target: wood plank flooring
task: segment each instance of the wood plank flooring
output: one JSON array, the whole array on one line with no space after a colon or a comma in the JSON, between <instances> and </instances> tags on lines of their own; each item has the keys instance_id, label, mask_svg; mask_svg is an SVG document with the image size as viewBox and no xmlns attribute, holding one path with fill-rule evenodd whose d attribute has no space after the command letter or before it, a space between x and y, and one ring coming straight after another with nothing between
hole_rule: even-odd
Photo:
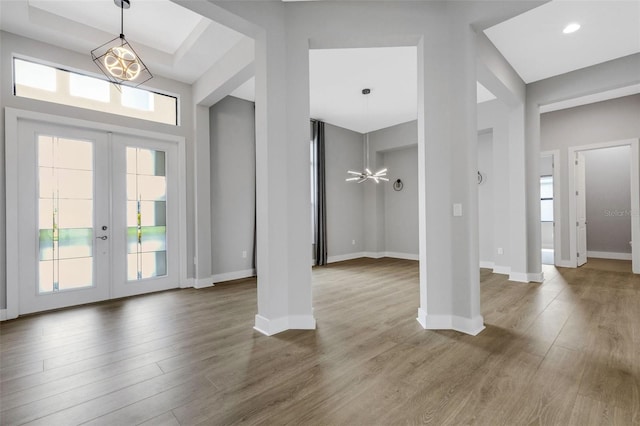
<instances>
[{"instance_id":1,"label":"wood plank flooring","mask_svg":"<svg viewBox=\"0 0 640 426\"><path fill-rule=\"evenodd\" d=\"M475 338L451 331L424 331L416 321L418 292L418 262L390 259L360 259L313 269L314 305L318 328L314 331L290 331L268 338L252 329L256 306L256 284L254 279L236 281L201 290L177 290L29 316L0 324L0 425L225 425L229 424L354 425L426 424L443 425L597 425L601 424L640 425L640 276L614 270L620 265L574 269L546 267L544 284L507 282L506 277L481 269L481 297L486 329Z\"/></svg>"}]
</instances>

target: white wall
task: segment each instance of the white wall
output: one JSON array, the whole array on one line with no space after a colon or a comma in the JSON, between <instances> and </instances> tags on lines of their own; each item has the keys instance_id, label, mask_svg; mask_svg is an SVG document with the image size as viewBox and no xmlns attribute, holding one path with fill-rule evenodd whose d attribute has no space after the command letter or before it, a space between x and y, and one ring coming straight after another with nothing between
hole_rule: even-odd
<instances>
[{"instance_id":1,"label":"white wall","mask_svg":"<svg viewBox=\"0 0 640 426\"><path fill-rule=\"evenodd\" d=\"M569 247L569 203L567 166L568 162L568 148L596 143L627 139L640 137L640 95L635 95L543 114L540 115L540 132L541 150L546 151L559 149L561 168L559 187L561 192L562 230L561 235L555 238L562 238L562 260L566 261L570 260Z\"/></svg>"},{"instance_id":2,"label":"white wall","mask_svg":"<svg viewBox=\"0 0 640 426\"><path fill-rule=\"evenodd\" d=\"M353 253L362 253L364 246L364 227L363 223L364 205L364 187L368 182L361 184L353 182L346 182L347 170L361 171L364 166L363 145L363 135L359 133L325 123L325 173L326 195L327 233L327 250L329 261L342 258Z\"/></svg>"},{"instance_id":3,"label":"white wall","mask_svg":"<svg viewBox=\"0 0 640 426\"><path fill-rule=\"evenodd\" d=\"M213 276L218 280L233 279L252 275L255 268L254 261L255 207L255 126L254 103L229 96L210 107L210 143L211 215L211 231L212 249L211 256Z\"/></svg>"},{"instance_id":4,"label":"white wall","mask_svg":"<svg viewBox=\"0 0 640 426\"><path fill-rule=\"evenodd\" d=\"M587 252L627 253L631 253L631 211L630 188L630 168L631 146L621 146L588 151L584 151L585 159L587 240Z\"/></svg>"},{"instance_id":5,"label":"white wall","mask_svg":"<svg viewBox=\"0 0 640 426\"><path fill-rule=\"evenodd\" d=\"M384 152L382 163L388 170L389 182L382 183L384 190L384 216L385 226L384 251L390 256L418 259L418 190L417 186L418 178L417 145ZM404 186L401 191L394 190L393 183L400 178Z\"/></svg>"},{"instance_id":6,"label":"white wall","mask_svg":"<svg viewBox=\"0 0 640 426\"><path fill-rule=\"evenodd\" d=\"M495 178L493 160L493 131L486 131L478 134L478 171L483 175L483 182L478 186L479 217L480 266L489 267L493 268L494 264L494 208L494 184Z\"/></svg>"},{"instance_id":7,"label":"white wall","mask_svg":"<svg viewBox=\"0 0 640 426\"><path fill-rule=\"evenodd\" d=\"M0 105L3 115L0 121L0 308L6 307L5 205L4 160L5 144L4 119L4 108L8 107L109 124L181 136L186 138L187 156L187 242L188 248L187 259L194 259L194 240L193 177L189 172L193 167L193 110L191 98L191 87L185 84L156 76L144 86L179 97L180 126L165 125L123 116L93 111L14 96L12 92L12 54L21 55L92 75L100 75L89 54L82 54L5 32L0 32ZM193 277L193 268L190 260L187 266L187 277Z\"/></svg>"}]
</instances>

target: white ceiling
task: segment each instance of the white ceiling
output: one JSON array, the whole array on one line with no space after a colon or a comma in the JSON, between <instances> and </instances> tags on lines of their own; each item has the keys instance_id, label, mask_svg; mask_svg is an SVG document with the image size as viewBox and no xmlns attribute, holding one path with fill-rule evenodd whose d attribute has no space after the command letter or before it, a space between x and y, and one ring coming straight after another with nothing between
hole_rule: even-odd
<instances>
[{"instance_id":1,"label":"white ceiling","mask_svg":"<svg viewBox=\"0 0 640 426\"><path fill-rule=\"evenodd\" d=\"M531 82L634 53L640 52L640 0L619 1L615 0L583 1L555 0L486 30L487 35L526 82ZM416 119L417 112L417 68L415 47L311 50L310 55L311 116L361 133ZM124 33L153 73L190 84L194 82L245 36L196 14L168 0L132 0L132 7L124 12ZM0 29L86 54L120 34L120 11L111 0L0 0ZM253 100L255 83L252 78L231 94L238 97ZM583 26L579 31L570 35L561 34L565 25L575 20ZM478 84L478 103L495 97ZM372 90L367 102L361 91L364 87Z\"/></svg>"},{"instance_id":2,"label":"white ceiling","mask_svg":"<svg viewBox=\"0 0 640 426\"><path fill-rule=\"evenodd\" d=\"M131 0L131 8L124 10L124 34L154 74L160 75L190 84L194 82L229 50L245 36L167 0ZM120 10L112 0L0 0L0 28L9 32L86 54L100 45L118 36L120 32Z\"/></svg>"},{"instance_id":3,"label":"white ceiling","mask_svg":"<svg viewBox=\"0 0 640 426\"><path fill-rule=\"evenodd\" d=\"M533 82L632 54L640 52L640 1L636 0L575 1L555 0L485 30L488 37L526 83ZM563 29L574 21L582 26L576 33L563 34Z\"/></svg>"}]
</instances>

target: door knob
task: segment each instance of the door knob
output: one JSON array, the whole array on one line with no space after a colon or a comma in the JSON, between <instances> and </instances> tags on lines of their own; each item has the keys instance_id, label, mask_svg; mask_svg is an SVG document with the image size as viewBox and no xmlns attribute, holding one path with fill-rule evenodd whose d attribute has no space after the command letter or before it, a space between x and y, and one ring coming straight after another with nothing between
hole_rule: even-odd
<instances>
[{"instance_id":1,"label":"door knob","mask_svg":"<svg viewBox=\"0 0 640 426\"><path fill-rule=\"evenodd\" d=\"M97 236L96 239L107 240L108 238L109 237L105 235L103 236Z\"/></svg>"}]
</instances>

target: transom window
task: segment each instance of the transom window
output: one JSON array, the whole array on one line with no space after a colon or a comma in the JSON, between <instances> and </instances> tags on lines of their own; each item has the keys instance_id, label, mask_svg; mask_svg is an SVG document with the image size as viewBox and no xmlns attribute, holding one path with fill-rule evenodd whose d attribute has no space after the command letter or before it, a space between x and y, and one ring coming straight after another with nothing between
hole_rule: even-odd
<instances>
[{"instance_id":1,"label":"transom window","mask_svg":"<svg viewBox=\"0 0 640 426\"><path fill-rule=\"evenodd\" d=\"M118 87L102 79L14 57L13 61L14 79L14 95L27 98L51 102L103 112L110 113L172 125L178 125L178 101L176 97L158 93L142 89L123 86Z\"/></svg>"}]
</instances>

